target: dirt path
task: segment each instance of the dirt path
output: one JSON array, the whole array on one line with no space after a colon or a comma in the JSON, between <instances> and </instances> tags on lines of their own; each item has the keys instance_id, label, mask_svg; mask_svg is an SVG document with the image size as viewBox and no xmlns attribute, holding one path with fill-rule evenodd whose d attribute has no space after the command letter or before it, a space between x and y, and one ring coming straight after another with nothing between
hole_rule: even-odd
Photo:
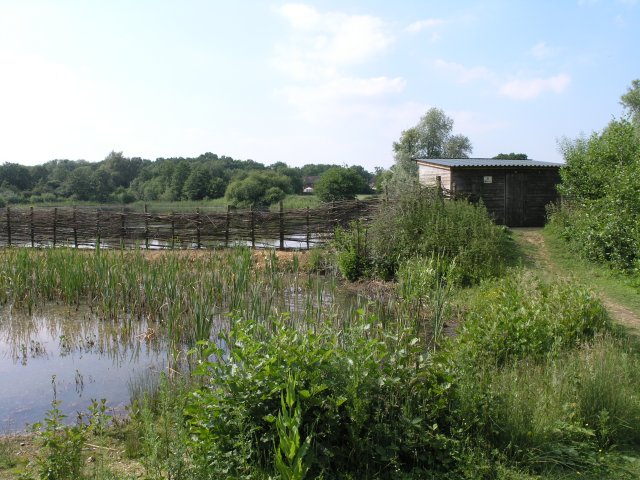
<instances>
[{"instance_id":1,"label":"dirt path","mask_svg":"<svg viewBox=\"0 0 640 480\"><path fill-rule=\"evenodd\" d=\"M514 230L517 232L516 239L524 248L527 256L533 267L540 270L546 276L552 278L567 278L567 275L553 263L540 228L519 228ZM614 320L626 327L637 335L640 335L640 318L632 310L617 302L598 290L594 285L587 285L595 291L607 309Z\"/></svg>"}]
</instances>

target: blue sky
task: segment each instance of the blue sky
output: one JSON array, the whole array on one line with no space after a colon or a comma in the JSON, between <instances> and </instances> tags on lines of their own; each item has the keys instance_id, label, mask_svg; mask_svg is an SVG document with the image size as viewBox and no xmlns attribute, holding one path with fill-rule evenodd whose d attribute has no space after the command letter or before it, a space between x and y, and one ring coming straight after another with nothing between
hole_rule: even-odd
<instances>
[{"instance_id":1,"label":"blue sky","mask_svg":"<svg viewBox=\"0 0 640 480\"><path fill-rule=\"evenodd\" d=\"M490 157L502 152L523 152L537 160L562 162L556 141L602 129L612 117L623 115L619 100L634 78L640 78L640 0L514 1L311 1L307 2L159 0L64 1L0 0L0 162L39 164L55 158L102 160L112 149L143 158L194 156L207 152L267 163L282 161L295 166L311 163L359 164L369 169L393 165L392 144L404 129L415 125L430 106L441 108L455 120L454 132L469 136L475 157Z\"/></svg>"}]
</instances>

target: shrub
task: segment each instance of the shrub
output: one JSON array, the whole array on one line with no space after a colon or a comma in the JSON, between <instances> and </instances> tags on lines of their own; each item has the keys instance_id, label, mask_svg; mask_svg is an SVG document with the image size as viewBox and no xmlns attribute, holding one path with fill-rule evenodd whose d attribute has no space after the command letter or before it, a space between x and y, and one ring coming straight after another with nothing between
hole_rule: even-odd
<instances>
[{"instance_id":1,"label":"shrub","mask_svg":"<svg viewBox=\"0 0 640 480\"><path fill-rule=\"evenodd\" d=\"M498 275L512 255L513 245L506 230L494 225L483 205L473 205L463 201L444 201L433 188L416 187L390 202L385 202L375 216L367 233L367 253L373 274L384 279L394 278L401 264L410 259L436 255L446 263L456 260L455 284L474 284L485 278Z\"/></svg>"},{"instance_id":2,"label":"shrub","mask_svg":"<svg viewBox=\"0 0 640 480\"><path fill-rule=\"evenodd\" d=\"M461 356L476 362L485 361L491 364L503 365L508 362L529 357L540 358L577 345L608 329L610 324L606 308L588 290L572 284L562 283L545 284L530 273L518 270L493 284L486 284L480 295L480 299L468 312L456 341L464 352Z\"/></svg>"},{"instance_id":3,"label":"shrub","mask_svg":"<svg viewBox=\"0 0 640 480\"><path fill-rule=\"evenodd\" d=\"M187 410L197 464L212 478L244 476L250 478L275 474L274 453L283 440L277 421L283 410L282 395L286 397L292 374L296 379L295 421L289 433L299 437L299 445L310 443L304 457L304 468L309 468L309 478L349 478L406 476L403 478L424 478L426 469L440 470L453 464L453 442L447 434L446 408L451 387L449 375L444 367L423 357L424 347L416 338L387 336L379 326L362 321L342 334L327 325L310 325L309 331L298 331L286 326L286 317L269 329L250 321L239 320L225 339L225 349L214 348L204 353L215 358L203 363L201 372L206 378L206 386L195 393Z\"/></svg>"},{"instance_id":4,"label":"shrub","mask_svg":"<svg viewBox=\"0 0 640 480\"><path fill-rule=\"evenodd\" d=\"M350 281L354 281L366 274L369 268L369 261L366 242L366 231L362 222L352 222L349 229L336 228L335 237L333 243L336 253L336 260L339 271L344 277Z\"/></svg>"}]
</instances>

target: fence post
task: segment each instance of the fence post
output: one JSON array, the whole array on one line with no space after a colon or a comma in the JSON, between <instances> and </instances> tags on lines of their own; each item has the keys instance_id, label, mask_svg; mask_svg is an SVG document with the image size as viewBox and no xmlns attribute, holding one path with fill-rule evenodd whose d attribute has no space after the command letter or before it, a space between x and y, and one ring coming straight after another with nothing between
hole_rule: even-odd
<instances>
[{"instance_id":1,"label":"fence post","mask_svg":"<svg viewBox=\"0 0 640 480\"><path fill-rule=\"evenodd\" d=\"M54 249L56 247L57 239L57 207L54 207L53 218L53 245Z\"/></svg>"},{"instance_id":2,"label":"fence post","mask_svg":"<svg viewBox=\"0 0 640 480\"><path fill-rule=\"evenodd\" d=\"M228 247L229 243L230 226L231 206L232 205L227 205L227 210L225 222L225 248Z\"/></svg>"},{"instance_id":3,"label":"fence post","mask_svg":"<svg viewBox=\"0 0 640 480\"><path fill-rule=\"evenodd\" d=\"M77 208L74 204L73 209L73 230L74 242L74 246L77 250L78 246L77 223Z\"/></svg>"},{"instance_id":4,"label":"fence post","mask_svg":"<svg viewBox=\"0 0 640 480\"><path fill-rule=\"evenodd\" d=\"M171 219L171 250L173 250L175 245L175 221L174 217L175 213L171 211L170 215Z\"/></svg>"},{"instance_id":5,"label":"fence post","mask_svg":"<svg viewBox=\"0 0 640 480\"><path fill-rule=\"evenodd\" d=\"M34 248L35 244L34 222L34 209L32 205L30 208L30 235L31 247Z\"/></svg>"},{"instance_id":6,"label":"fence post","mask_svg":"<svg viewBox=\"0 0 640 480\"><path fill-rule=\"evenodd\" d=\"M284 215L283 202L282 199L279 203L279 248L280 250L284 250Z\"/></svg>"},{"instance_id":7,"label":"fence post","mask_svg":"<svg viewBox=\"0 0 640 480\"><path fill-rule=\"evenodd\" d=\"M12 236L11 227L10 212L10 208L8 205L6 209L7 219L6 217L7 225L7 238L8 246L12 246Z\"/></svg>"},{"instance_id":8,"label":"fence post","mask_svg":"<svg viewBox=\"0 0 640 480\"><path fill-rule=\"evenodd\" d=\"M121 213L120 244L121 250L124 250L125 234L125 223L126 219L125 214L125 210L122 206Z\"/></svg>"},{"instance_id":9,"label":"fence post","mask_svg":"<svg viewBox=\"0 0 640 480\"><path fill-rule=\"evenodd\" d=\"M252 248L255 248L255 224L254 209L253 205L251 205L250 210L250 216L251 236L251 242Z\"/></svg>"},{"instance_id":10,"label":"fence post","mask_svg":"<svg viewBox=\"0 0 640 480\"><path fill-rule=\"evenodd\" d=\"M144 230L145 243L145 249L148 250L149 248L149 228L148 211L148 207L146 203L144 205L145 231Z\"/></svg>"},{"instance_id":11,"label":"fence post","mask_svg":"<svg viewBox=\"0 0 640 480\"><path fill-rule=\"evenodd\" d=\"M196 227L197 245L197 249L201 249L201 237L200 224L201 220L200 215L200 208L196 208L196 216L197 214L196 223Z\"/></svg>"},{"instance_id":12,"label":"fence post","mask_svg":"<svg viewBox=\"0 0 640 480\"><path fill-rule=\"evenodd\" d=\"M310 248L310 209L307 205L306 210L306 240L307 250L311 249Z\"/></svg>"}]
</instances>

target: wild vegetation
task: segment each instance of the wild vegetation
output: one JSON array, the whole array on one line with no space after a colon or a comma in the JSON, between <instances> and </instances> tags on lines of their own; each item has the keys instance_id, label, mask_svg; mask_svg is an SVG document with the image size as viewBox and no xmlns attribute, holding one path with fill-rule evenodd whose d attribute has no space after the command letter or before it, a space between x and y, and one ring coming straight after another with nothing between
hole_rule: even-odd
<instances>
[{"instance_id":1,"label":"wild vegetation","mask_svg":"<svg viewBox=\"0 0 640 480\"><path fill-rule=\"evenodd\" d=\"M627 274L640 286L640 125L638 118L639 107L637 100L640 84L634 80L633 87L622 99L630 114L629 118L613 119L602 132L594 133L589 137L572 140L565 139L561 144L566 164L561 170L562 181L561 192L564 196L562 205L551 210L551 223L559 234L568 241L589 260L607 264L612 268Z\"/></svg>"},{"instance_id":2,"label":"wild vegetation","mask_svg":"<svg viewBox=\"0 0 640 480\"><path fill-rule=\"evenodd\" d=\"M273 251L257 256L245 249L201 253L197 256L176 252L151 257L142 252L9 249L2 253L0 288L2 304L15 309L43 309L52 300L73 306L86 302L103 321L124 321L123 335L137 335L138 319L143 319L171 344L172 370L156 389L135 397L126 419L111 419L105 404L94 403L83 423L67 424L56 401L43 424L36 426L39 452L26 467L7 454L7 464L27 478L126 478L98 448L98 459L88 464L83 448L88 444L120 451L139 467L142 478L359 478L583 478L634 478L638 471L625 455L640 445L640 356L611 323L604 308L589 291L567 283L546 283L524 269L509 267L500 249L515 249L504 229L489 224L482 206L450 203L427 193L424 202L410 196L380 218L399 217L393 275L398 279L379 294L343 300L332 257L340 264L341 244L338 240L335 258L330 252L318 253L303 263L297 256L283 263ZM408 233L424 220L443 227L421 232L413 249ZM342 234L353 237L370 238L362 224ZM444 335L445 326L462 322L456 336ZM480 285L472 290L457 290L470 283ZM455 307L458 298L464 299L463 307ZM368 250L370 239L360 243Z\"/></svg>"}]
</instances>

